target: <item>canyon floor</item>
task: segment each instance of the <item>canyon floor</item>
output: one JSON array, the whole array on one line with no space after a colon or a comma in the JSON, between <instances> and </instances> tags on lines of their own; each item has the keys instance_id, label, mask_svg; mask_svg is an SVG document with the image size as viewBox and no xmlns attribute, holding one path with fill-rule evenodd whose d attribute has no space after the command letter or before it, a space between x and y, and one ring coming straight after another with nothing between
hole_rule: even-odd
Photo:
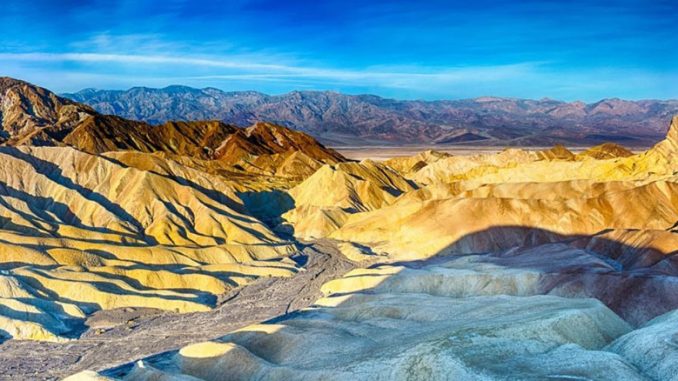
<instances>
[{"instance_id":1,"label":"canyon floor","mask_svg":"<svg viewBox=\"0 0 678 381\"><path fill-rule=\"evenodd\" d=\"M359 265L367 265L349 261L339 253L332 241L322 240L306 245L299 258L304 260L303 271L291 278L263 278L223 295L212 311L181 314L154 309L125 308L101 311L89 317L86 322L87 327L78 340L67 343L49 343L37 341L8 341L1 346L0 357L0 379L15 380L42 379L55 380L89 369L99 370L114 369L112 373L119 374L129 370L134 360L177 349L187 344L217 338L221 333L234 330L306 307L321 296L320 288L326 281L337 278Z\"/></svg>"}]
</instances>

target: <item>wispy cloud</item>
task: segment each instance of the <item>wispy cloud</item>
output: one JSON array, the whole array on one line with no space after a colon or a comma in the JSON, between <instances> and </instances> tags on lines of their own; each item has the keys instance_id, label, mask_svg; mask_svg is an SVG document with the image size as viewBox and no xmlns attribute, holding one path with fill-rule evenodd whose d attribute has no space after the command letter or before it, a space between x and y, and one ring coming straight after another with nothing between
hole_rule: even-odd
<instances>
[{"instance_id":1,"label":"wispy cloud","mask_svg":"<svg viewBox=\"0 0 678 381\"><path fill-rule=\"evenodd\" d=\"M504 65L463 67L441 68L417 66L413 67L371 67L353 70L264 63L228 58L204 58L158 55L136 55L93 53L37 53L0 53L0 61L43 63L52 62L73 62L81 64L105 63L136 66L140 69L161 65L170 65L184 68L177 73L186 73L186 69L195 68L228 69L233 71L225 74L216 73L198 76L187 76L179 74L176 78L205 79L227 79L242 78L246 79L287 80L291 78L314 78L341 82L370 81L397 87L407 87L423 81L436 81L451 82L464 81L471 78L475 81L491 81L524 74L535 69L540 63L532 62Z\"/></svg>"},{"instance_id":2,"label":"wispy cloud","mask_svg":"<svg viewBox=\"0 0 678 381\"><path fill-rule=\"evenodd\" d=\"M22 73L28 79L58 91L75 91L85 87L162 86L173 84L220 87L230 91L247 89L282 92L299 88L356 92L374 92L387 96L435 99L469 97L488 95L523 97L537 97L546 96L570 100L578 99L591 100L613 96L634 98L649 97L676 98L675 88L669 84L676 81L676 72L660 73L630 69L572 70L554 69L551 62L523 62L501 65L485 65L449 67L421 66L372 66L356 69L321 67L291 62L274 63L237 55L223 56L191 56L152 54L147 55L83 52L56 53L34 52L30 53L0 53L0 64L5 70L5 74ZM648 96L638 92L639 88L646 88Z\"/></svg>"},{"instance_id":3,"label":"wispy cloud","mask_svg":"<svg viewBox=\"0 0 678 381\"><path fill-rule=\"evenodd\" d=\"M232 61L224 59L210 59L183 57L155 55L131 55L99 53L38 53L0 53L0 60L9 61L50 62L64 62L69 61L83 63L96 63L143 64L152 65L165 64L191 66L212 67L251 70L268 70L287 71L295 68L279 65Z\"/></svg>"},{"instance_id":4,"label":"wispy cloud","mask_svg":"<svg viewBox=\"0 0 678 381\"><path fill-rule=\"evenodd\" d=\"M202 87L210 86L233 90L251 89L271 93L303 88L371 93L402 98L443 98L493 95L535 98L545 96L570 99L612 96L635 98L650 97L677 97L676 64L678 39L671 16L678 12L677 1L603 1L575 0L571 2L487 0L470 2L437 0L418 2L375 0L280 1L270 0L244 0L220 1L206 0L34 1L4 0L0 18L0 75L13 75L59 91L70 91L85 87L115 88L180 84Z\"/></svg>"}]
</instances>

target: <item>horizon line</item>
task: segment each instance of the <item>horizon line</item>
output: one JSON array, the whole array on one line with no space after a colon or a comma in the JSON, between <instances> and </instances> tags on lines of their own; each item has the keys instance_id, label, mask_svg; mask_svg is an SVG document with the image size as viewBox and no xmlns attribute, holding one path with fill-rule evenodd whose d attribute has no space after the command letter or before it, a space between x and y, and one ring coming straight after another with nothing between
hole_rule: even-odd
<instances>
[{"instance_id":1,"label":"horizon line","mask_svg":"<svg viewBox=\"0 0 678 381\"><path fill-rule=\"evenodd\" d=\"M299 90L297 89L279 93L270 93L253 89L247 90L230 90L214 86L200 87L195 87L178 83L161 87L143 86L133 86L125 88L107 88L87 87L74 92L54 92L60 96L71 95L76 95L87 91L104 92L128 92L137 89L160 90L164 90L175 87L178 87L201 91L208 90L216 90L225 93L255 93L270 97L283 96L295 93L328 93L341 95L358 97L363 96L372 96L387 100L393 100L403 102L424 102L429 103L445 101L462 101L471 100L475 101L485 98L491 98L503 100L534 101L538 102L553 101L563 103L582 103L588 105L599 103L604 101L617 100L629 102L642 102L647 101L670 102L674 101L678 102L678 98L626 98L615 96L600 98L595 101L589 102L579 99L570 101L548 96L537 98L510 96L482 95L475 97L443 98L432 99L412 98L400 98L384 96L374 93L355 92L355 93L339 91L330 89L319 90Z\"/></svg>"}]
</instances>

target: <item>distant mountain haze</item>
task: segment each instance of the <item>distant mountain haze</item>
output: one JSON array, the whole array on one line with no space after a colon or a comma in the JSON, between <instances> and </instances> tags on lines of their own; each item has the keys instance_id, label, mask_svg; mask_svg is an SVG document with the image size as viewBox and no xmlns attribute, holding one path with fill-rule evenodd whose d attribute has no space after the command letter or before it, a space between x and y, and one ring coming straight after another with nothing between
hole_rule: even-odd
<instances>
[{"instance_id":1,"label":"distant mountain haze","mask_svg":"<svg viewBox=\"0 0 678 381\"><path fill-rule=\"evenodd\" d=\"M252 91L228 92L213 88L198 89L182 86L171 86L161 89L138 87L123 91L87 89L63 96L88 105L99 112L156 124L172 120L216 120L243 126L263 120L293 128L310 134L324 143L339 146L392 144L455 145L462 144L496 146L547 146L560 143L572 146L584 146L610 141L633 147L647 147L662 139L672 116L678 113L678 100L652 100L630 101L614 98L588 104L581 102L566 102L549 99L536 100L490 97L460 100L408 101L388 99L373 95L348 95L334 92L298 91L274 96Z\"/></svg>"}]
</instances>

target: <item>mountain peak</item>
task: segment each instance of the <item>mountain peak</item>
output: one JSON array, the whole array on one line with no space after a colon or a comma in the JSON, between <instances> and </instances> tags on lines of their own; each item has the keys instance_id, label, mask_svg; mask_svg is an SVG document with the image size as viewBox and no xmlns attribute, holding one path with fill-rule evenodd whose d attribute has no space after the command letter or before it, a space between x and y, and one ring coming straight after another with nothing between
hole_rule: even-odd
<instances>
[{"instance_id":1,"label":"mountain peak","mask_svg":"<svg viewBox=\"0 0 678 381\"><path fill-rule=\"evenodd\" d=\"M648 152L662 156L671 160L678 159L678 115L675 115L672 119L668 131L667 131L665 139L657 144L650 150Z\"/></svg>"},{"instance_id":2,"label":"mountain peak","mask_svg":"<svg viewBox=\"0 0 678 381\"><path fill-rule=\"evenodd\" d=\"M50 91L21 80L3 76L0 80L0 128L1 134L0 143L46 145L53 145L67 134L71 132L75 126L91 115L95 113L89 106L78 104L68 99L62 98Z\"/></svg>"},{"instance_id":3,"label":"mountain peak","mask_svg":"<svg viewBox=\"0 0 678 381\"><path fill-rule=\"evenodd\" d=\"M670 142L672 145L678 149L678 115L675 115L673 118L667 134L666 140Z\"/></svg>"},{"instance_id":4,"label":"mountain peak","mask_svg":"<svg viewBox=\"0 0 678 381\"><path fill-rule=\"evenodd\" d=\"M12 87L19 86L23 85L34 86L27 82L17 79L10 77L4 76L6 77L0 77L0 91L4 91L9 88Z\"/></svg>"},{"instance_id":5,"label":"mountain peak","mask_svg":"<svg viewBox=\"0 0 678 381\"><path fill-rule=\"evenodd\" d=\"M243 131L247 140L257 143L259 147L264 148L266 152L271 154L280 153L291 151L299 151L303 152L312 158L324 162L336 162L343 161L346 159L335 151L326 147L307 134L277 124L266 122L257 122Z\"/></svg>"},{"instance_id":6,"label":"mountain peak","mask_svg":"<svg viewBox=\"0 0 678 381\"><path fill-rule=\"evenodd\" d=\"M186 86L180 85L170 85L160 90L171 93L198 93L202 91L202 90Z\"/></svg>"}]
</instances>

